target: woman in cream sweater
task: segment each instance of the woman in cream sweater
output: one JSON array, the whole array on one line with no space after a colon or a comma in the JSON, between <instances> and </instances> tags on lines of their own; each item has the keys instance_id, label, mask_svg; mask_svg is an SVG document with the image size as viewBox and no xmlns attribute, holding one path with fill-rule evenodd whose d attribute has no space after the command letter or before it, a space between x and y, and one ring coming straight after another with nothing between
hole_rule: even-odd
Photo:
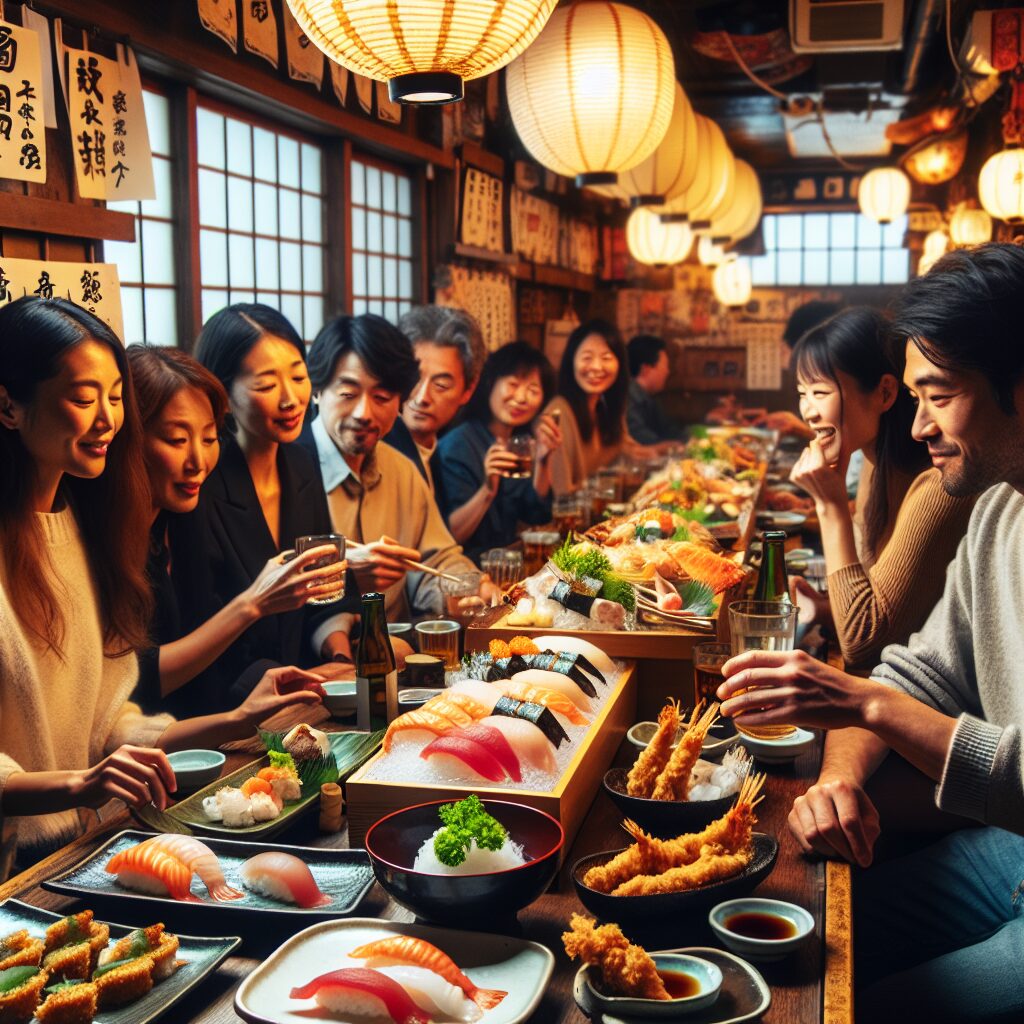
<instances>
[{"instance_id":1,"label":"woman in cream sweater","mask_svg":"<svg viewBox=\"0 0 1024 1024\"><path fill-rule=\"evenodd\" d=\"M232 712L176 722L169 716L146 717L128 699L137 681L136 649L144 646L152 601L144 574L150 500L142 458L141 433L123 348L106 324L71 302L27 297L0 308L0 494L0 632L0 879L9 875L15 862L27 863L73 838L89 820L89 812L116 798L132 804L165 807L176 783L164 751L214 744L248 735L254 726L287 703L316 703L318 677L285 667L267 674L247 701Z\"/></svg>"}]
</instances>

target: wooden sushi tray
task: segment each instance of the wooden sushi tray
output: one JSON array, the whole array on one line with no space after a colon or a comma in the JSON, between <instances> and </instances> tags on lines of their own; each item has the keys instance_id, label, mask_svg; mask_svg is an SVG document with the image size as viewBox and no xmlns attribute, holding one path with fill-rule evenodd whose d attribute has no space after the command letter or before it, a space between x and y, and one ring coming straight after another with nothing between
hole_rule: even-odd
<instances>
[{"instance_id":1,"label":"wooden sushi tray","mask_svg":"<svg viewBox=\"0 0 1024 1024\"><path fill-rule=\"evenodd\" d=\"M560 821L566 836L565 851L570 848L626 732L636 720L637 675L635 665L629 663L594 719L562 776L550 791L510 789L485 783L478 785L460 785L368 780L367 775L385 754L381 751L349 778L345 786L350 844L354 848L364 844L365 836L371 825L387 814L406 807L435 800L459 800L473 792L483 797L524 803L547 812ZM424 775L430 770L424 762Z\"/></svg>"}]
</instances>

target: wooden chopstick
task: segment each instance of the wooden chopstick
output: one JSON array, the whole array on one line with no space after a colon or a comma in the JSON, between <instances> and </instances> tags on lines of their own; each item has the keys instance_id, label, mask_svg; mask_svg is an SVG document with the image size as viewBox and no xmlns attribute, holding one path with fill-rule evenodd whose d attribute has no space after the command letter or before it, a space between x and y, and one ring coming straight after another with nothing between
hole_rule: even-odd
<instances>
[{"instance_id":1,"label":"wooden chopstick","mask_svg":"<svg viewBox=\"0 0 1024 1024\"><path fill-rule=\"evenodd\" d=\"M409 559L401 559L408 565L414 569L445 580L456 583L462 582L459 578L451 574L434 568L420 562ZM351 541L346 539L346 550L359 550L366 551L370 549L370 544Z\"/></svg>"}]
</instances>

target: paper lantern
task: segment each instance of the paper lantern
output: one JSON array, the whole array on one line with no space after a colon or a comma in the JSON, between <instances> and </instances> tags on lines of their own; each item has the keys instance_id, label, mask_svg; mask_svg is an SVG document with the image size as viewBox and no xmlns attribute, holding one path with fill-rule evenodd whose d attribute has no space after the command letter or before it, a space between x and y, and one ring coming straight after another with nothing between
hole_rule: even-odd
<instances>
[{"instance_id":1,"label":"paper lantern","mask_svg":"<svg viewBox=\"0 0 1024 1024\"><path fill-rule=\"evenodd\" d=\"M723 245L717 243L708 235L703 235L699 238L697 254L699 262L704 266L714 267L725 261L726 257Z\"/></svg>"},{"instance_id":2,"label":"paper lantern","mask_svg":"<svg viewBox=\"0 0 1024 1024\"><path fill-rule=\"evenodd\" d=\"M968 134L965 128L953 133L922 141L907 153L901 161L903 169L917 182L928 185L936 185L948 181L958 173L963 165L967 152Z\"/></svg>"},{"instance_id":3,"label":"paper lantern","mask_svg":"<svg viewBox=\"0 0 1024 1024\"><path fill-rule=\"evenodd\" d=\"M955 246L964 246L981 244L990 240L992 236L993 225L991 217L985 210L969 207L965 203L961 203L956 208L950 220L949 229L949 236Z\"/></svg>"},{"instance_id":4,"label":"paper lantern","mask_svg":"<svg viewBox=\"0 0 1024 1024\"><path fill-rule=\"evenodd\" d=\"M697 113L699 166L693 185L664 206L663 211L663 220L688 220L695 230L703 230L710 226L710 216L726 205L730 199L735 179L735 160L718 125L709 119Z\"/></svg>"},{"instance_id":5,"label":"paper lantern","mask_svg":"<svg viewBox=\"0 0 1024 1024\"><path fill-rule=\"evenodd\" d=\"M694 235L688 224L684 223L663 224L658 213L642 205L631 213L626 226L627 245L633 258L643 264L655 266L675 265L686 259L692 246Z\"/></svg>"},{"instance_id":6,"label":"paper lantern","mask_svg":"<svg viewBox=\"0 0 1024 1024\"><path fill-rule=\"evenodd\" d=\"M937 254L931 255L926 252L919 259L917 270L917 276L921 277L928 273L941 256L943 254Z\"/></svg>"},{"instance_id":7,"label":"paper lantern","mask_svg":"<svg viewBox=\"0 0 1024 1024\"><path fill-rule=\"evenodd\" d=\"M928 233L925 237L923 245L923 255L928 257L937 258L947 251L950 240L950 236L944 231L939 228Z\"/></svg>"},{"instance_id":8,"label":"paper lantern","mask_svg":"<svg viewBox=\"0 0 1024 1024\"><path fill-rule=\"evenodd\" d=\"M864 215L881 224L887 224L900 217L906 212L910 198L910 182L906 174L894 167L885 167L872 169L861 179L858 191L858 198L861 211Z\"/></svg>"},{"instance_id":9,"label":"paper lantern","mask_svg":"<svg viewBox=\"0 0 1024 1024\"><path fill-rule=\"evenodd\" d=\"M445 103L463 98L463 81L487 75L510 63L537 38L555 7L557 0L510 0L482 3L477 0L390 0L370 3L365 0L286 0L304 34L332 60L351 71L379 81L388 81L390 100L411 103Z\"/></svg>"},{"instance_id":10,"label":"paper lantern","mask_svg":"<svg viewBox=\"0 0 1024 1024\"><path fill-rule=\"evenodd\" d=\"M745 261L734 258L722 263L715 269L712 278L712 284L714 295L719 302L727 306L741 306L749 301L752 289L752 282L749 264Z\"/></svg>"},{"instance_id":11,"label":"paper lantern","mask_svg":"<svg viewBox=\"0 0 1024 1024\"><path fill-rule=\"evenodd\" d=\"M750 164L742 160L735 160L735 180L728 207L718 216L713 219L705 232L709 237L718 242L727 243L737 241L747 236L755 229L763 211L762 193L757 175Z\"/></svg>"},{"instance_id":12,"label":"paper lantern","mask_svg":"<svg viewBox=\"0 0 1024 1024\"><path fill-rule=\"evenodd\" d=\"M982 206L992 217L1014 224L1024 222L1024 149L1007 149L991 156L983 166L979 176L978 194Z\"/></svg>"},{"instance_id":13,"label":"paper lantern","mask_svg":"<svg viewBox=\"0 0 1024 1024\"><path fill-rule=\"evenodd\" d=\"M557 9L533 45L509 65L506 74L506 91L512 121L526 149L543 166L559 174L577 177L577 185L616 184L616 175L646 161L664 139L672 117L676 83L672 51L662 30L646 15L633 8L605 0L583 0Z\"/></svg>"}]
</instances>

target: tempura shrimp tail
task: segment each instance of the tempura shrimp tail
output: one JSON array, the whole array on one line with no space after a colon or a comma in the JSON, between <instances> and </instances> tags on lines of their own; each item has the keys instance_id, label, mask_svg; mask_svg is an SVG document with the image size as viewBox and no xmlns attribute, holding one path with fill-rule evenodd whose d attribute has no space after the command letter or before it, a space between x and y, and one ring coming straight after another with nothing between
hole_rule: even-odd
<instances>
[{"instance_id":1,"label":"tempura shrimp tail","mask_svg":"<svg viewBox=\"0 0 1024 1024\"><path fill-rule=\"evenodd\" d=\"M641 751L627 777L627 792L630 796L647 797L651 795L656 781L668 762L672 751L672 745L680 720L678 701L669 700L659 714L658 727L649 744Z\"/></svg>"},{"instance_id":2,"label":"tempura shrimp tail","mask_svg":"<svg viewBox=\"0 0 1024 1024\"><path fill-rule=\"evenodd\" d=\"M709 730L717 719L720 705L714 701L707 710L702 712L703 701L694 708L685 732L678 745L672 753L664 769L658 777L651 794L654 799L663 800L685 800L689 792L693 767L699 758L703 744Z\"/></svg>"}]
</instances>

